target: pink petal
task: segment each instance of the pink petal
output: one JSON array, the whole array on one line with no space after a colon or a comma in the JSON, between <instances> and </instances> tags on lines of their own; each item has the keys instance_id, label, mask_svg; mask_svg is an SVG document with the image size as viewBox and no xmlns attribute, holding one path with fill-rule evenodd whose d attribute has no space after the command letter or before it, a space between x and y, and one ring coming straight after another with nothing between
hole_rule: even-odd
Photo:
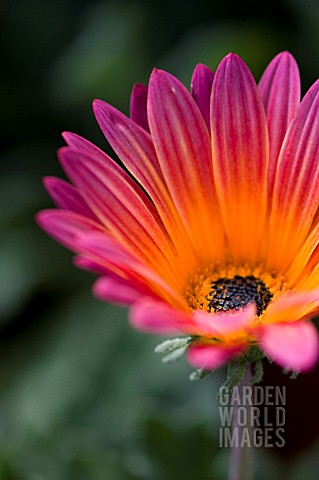
<instances>
[{"instance_id":1,"label":"pink petal","mask_svg":"<svg viewBox=\"0 0 319 480\"><path fill-rule=\"evenodd\" d=\"M107 275L111 272L105 267L100 264L81 256L76 256L73 258L73 262L75 266L81 269L90 271L91 272L96 273L100 275Z\"/></svg>"},{"instance_id":2,"label":"pink petal","mask_svg":"<svg viewBox=\"0 0 319 480\"><path fill-rule=\"evenodd\" d=\"M133 288L141 289L141 284L146 285L150 292L155 292L163 298L175 302L177 305L184 306L185 302L184 298L168 285L162 277L148 267L126 249L106 232L104 228L88 218L69 211L53 209L43 211L37 214L36 219L40 227L45 230L48 234L64 245L68 248L81 255L75 259L76 265L96 272L103 275L110 275L110 272L117 277L123 277L129 279Z\"/></svg>"},{"instance_id":3,"label":"pink petal","mask_svg":"<svg viewBox=\"0 0 319 480\"><path fill-rule=\"evenodd\" d=\"M64 132L63 137L70 148L61 148L58 153L64 167L64 163L63 157L65 152L73 152L73 154L77 151L77 155L82 155L87 159L92 158L100 162L100 164L104 164L106 168L113 169L118 175L123 177L123 178L135 192L149 207L155 211L151 203L141 189L123 170L117 163L104 152L87 140L75 134L68 132ZM147 150L146 155L150 154Z\"/></svg>"},{"instance_id":4,"label":"pink petal","mask_svg":"<svg viewBox=\"0 0 319 480\"><path fill-rule=\"evenodd\" d=\"M236 261L255 260L264 234L264 227L267 204L268 137L264 108L254 78L245 63L237 55L229 54L220 64L214 78L212 91L211 112L212 149L215 181L225 229L229 242L230 249Z\"/></svg>"},{"instance_id":5,"label":"pink petal","mask_svg":"<svg viewBox=\"0 0 319 480\"><path fill-rule=\"evenodd\" d=\"M111 272L119 274L123 276L131 274L148 275L148 279L154 281L158 277L153 273L114 239L108 235L106 231L100 226L91 220L80 215L64 210L51 209L43 211L37 214L36 219L40 227L42 228L50 235L68 248L80 254L75 261L78 266L91 269L105 275L107 273Z\"/></svg>"},{"instance_id":6,"label":"pink petal","mask_svg":"<svg viewBox=\"0 0 319 480\"><path fill-rule=\"evenodd\" d=\"M256 305L251 304L237 311L233 310L217 313L210 313L200 310L193 311L193 316L194 322L198 327L197 334L205 336L214 336L220 338L233 334L237 334L239 335L246 332L252 325L256 317Z\"/></svg>"},{"instance_id":7,"label":"pink petal","mask_svg":"<svg viewBox=\"0 0 319 480\"><path fill-rule=\"evenodd\" d=\"M270 143L269 185L269 195L271 195L273 187L278 157L286 131L294 116L299 105L300 99L300 77L297 63L291 54L287 52L282 52L275 57L268 66L261 79L259 85L260 94L264 103L268 124Z\"/></svg>"},{"instance_id":8,"label":"pink petal","mask_svg":"<svg viewBox=\"0 0 319 480\"><path fill-rule=\"evenodd\" d=\"M59 208L69 210L82 215L90 218L96 221L98 220L93 213L88 207L80 193L76 188L65 181L58 178L52 177L45 177L43 181L45 187L54 202Z\"/></svg>"},{"instance_id":9,"label":"pink petal","mask_svg":"<svg viewBox=\"0 0 319 480\"><path fill-rule=\"evenodd\" d=\"M147 99L148 87L145 85L140 83L136 83L133 88L130 100L130 116L133 121L149 132L149 128L147 114Z\"/></svg>"},{"instance_id":10,"label":"pink petal","mask_svg":"<svg viewBox=\"0 0 319 480\"><path fill-rule=\"evenodd\" d=\"M76 134L69 132L63 132L62 136L69 147L70 147L74 150L77 150L85 154L85 153L100 159L103 161L108 161L109 157L100 149L96 146L84 138Z\"/></svg>"},{"instance_id":11,"label":"pink petal","mask_svg":"<svg viewBox=\"0 0 319 480\"><path fill-rule=\"evenodd\" d=\"M212 178L211 158L209 146L209 136L203 120L195 103L191 96L184 86L170 74L162 71L154 70L150 78L148 107L150 127L155 146L163 172L175 200L184 211L185 205L185 200L192 192L188 191L186 187L191 187L199 195L209 192L212 184ZM185 193L182 199L180 189ZM177 170L180 176L175 175ZM195 203L199 202L194 198Z\"/></svg>"},{"instance_id":12,"label":"pink petal","mask_svg":"<svg viewBox=\"0 0 319 480\"><path fill-rule=\"evenodd\" d=\"M274 268L279 268L281 272L293 258L303 243L310 228L319 203L318 195L319 187L319 124L318 120L319 108L319 80L310 89L304 98L294 119L289 128L279 157L275 180L273 194L272 210L270 220L269 265Z\"/></svg>"},{"instance_id":13,"label":"pink petal","mask_svg":"<svg viewBox=\"0 0 319 480\"><path fill-rule=\"evenodd\" d=\"M168 284L163 277L159 275L115 240L107 235L95 234L82 236L81 242L82 252L85 252L86 258L90 261L100 265L116 273L122 277L130 278L132 282L142 283L149 286L153 291L159 292L160 296L180 306L185 307L185 301L184 297Z\"/></svg>"},{"instance_id":14,"label":"pink petal","mask_svg":"<svg viewBox=\"0 0 319 480\"><path fill-rule=\"evenodd\" d=\"M236 312L218 314L211 314L201 311L195 311L187 313L176 309L168 304L150 299L147 300L143 299L132 315L133 322L136 327L149 331L158 331L158 333L175 333L179 330L190 335L217 337L221 338L230 334L241 334L246 333L245 329L250 327L255 317L255 307L251 305L240 311Z\"/></svg>"},{"instance_id":15,"label":"pink petal","mask_svg":"<svg viewBox=\"0 0 319 480\"><path fill-rule=\"evenodd\" d=\"M191 93L199 107L205 120L207 126L210 130L210 100L212 85L214 77L214 73L204 64L198 64L195 68L192 76L191 83Z\"/></svg>"},{"instance_id":16,"label":"pink petal","mask_svg":"<svg viewBox=\"0 0 319 480\"><path fill-rule=\"evenodd\" d=\"M190 364L196 368L205 369L214 369L219 367L223 364L227 362L233 357L240 353L247 345L239 345L233 348L226 347L222 345L202 344L196 344L196 342L188 348L187 353L187 357Z\"/></svg>"},{"instance_id":17,"label":"pink petal","mask_svg":"<svg viewBox=\"0 0 319 480\"><path fill-rule=\"evenodd\" d=\"M82 238L81 239L82 252L84 250L91 259L96 258L100 264L106 263L125 264L139 265L142 264L140 260L120 243L109 235L105 234L97 234L91 231L91 233Z\"/></svg>"},{"instance_id":18,"label":"pink petal","mask_svg":"<svg viewBox=\"0 0 319 480\"><path fill-rule=\"evenodd\" d=\"M143 187L152 199L160 215L172 236L176 230L176 213L174 217L175 209L162 174L150 135L143 129L122 113L110 105L100 100L96 100L93 105L96 118L105 136L117 155L126 167Z\"/></svg>"},{"instance_id":19,"label":"pink petal","mask_svg":"<svg viewBox=\"0 0 319 480\"><path fill-rule=\"evenodd\" d=\"M163 178L157 157L150 136L145 130L114 107L107 103L101 100L95 100L93 103L93 110L100 127L103 133L115 152L127 167L137 177L142 175L143 167L152 170L158 177Z\"/></svg>"},{"instance_id":20,"label":"pink petal","mask_svg":"<svg viewBox=\"0 0 319 480\"><path fill-rule=\"evenodd\" d=\"M269 325L265 325L260 332L259 336L262 348L268 356L274 359L274 361L283 367L295 371L305 371L314 367L317 361L319 348L318 333L313 324L307 321L300 321L292 323L281 323Z\"/></svg>"},{"instance_id":21,"label":"pink petal","mask_svg":"<svg viewBox=\"0 0 319 480\"><path fill-rule=\"evenodd\" d=\"M153 206L143 192L138 190L136 186L124 171L112 161L107 162L100 159L69 148L64 148L59 151L60 159L65 171L79 189L85 200L92 210L100 220L119 241L128 245L143 258L154 263L160 261L164 264L166 260L165 254L169 252L168 242L161 228L155 219L156 213Z\"/></svg>"},{"instance_id":22,"label":"pink petal","mask_svg":"<svg viewBox=\"0 0 319 480\"><path fill-rule=\"evenodd\" d=\"M148 116L151 133L157 155L167 184L172 197L190 236L194 241L199 254L203 256L211 255L218 256L224 248L224 238L219 219L219 212L216 201L212 170L209 134L203 118L194 100L184 86L170 74L155 69L150 77L148 100Z\"/></svg>"},{"instance_id":23,"label":"pink petal","mask_svg":"<svg viewBox=\"0 0 319 480\"><path fill-rule=\"evenodd\" d=\"M100 299L104 301L113 302L122 305L130 305L140 297L143 296L156 296L152 290L150 285L137 278L136 274L130 275L127 267L121 270L122 276L109 269L105 266L81 256L76 256L74 259L74 264L79 268L103 275L95 283L93 287L93 293ZM113 265L115 259L113 257Z\"/></svg>"},{"instance_id":24,"label":"pink petal","mask_svg":"<svg viewBox=\"0 0 319 480\"><path fill-rule=\"evenodd\" d=\"M48 234L71 250L78 252L81 251L80 241L84 233L92 232L105 232L105 229L100 225L89 218L67 210L50 209L39 212L36 216L36 220L39 226Z\"/></svg>"},{"instance_id":25,"label":"pink petal","mask_svg":"<svg viewBox=\"0 0 319 480\"><path fill-rule=\"evenodd\" d=\"M143 298L132 307L129 314L129 318L132 325L136 328L150 333L163 334L179 334L182 332L187 333L193 329L192 319L191 315L176 309L166 303L147 298Z\"/></svg>"},{"instance_id":26,"label":"pink petal","mask_svg":"<svg viewBox=\"0 0 319 480\"><path fill-rule=\"evenodd\" d=\"M140 297L152 295L152 291L146 286L131 279L124 279L119 276L107 277L103 276L94 283L93 291L96 297L102 300L122 305L130 305L137 301Z\"/></svg>"}]
</instances>

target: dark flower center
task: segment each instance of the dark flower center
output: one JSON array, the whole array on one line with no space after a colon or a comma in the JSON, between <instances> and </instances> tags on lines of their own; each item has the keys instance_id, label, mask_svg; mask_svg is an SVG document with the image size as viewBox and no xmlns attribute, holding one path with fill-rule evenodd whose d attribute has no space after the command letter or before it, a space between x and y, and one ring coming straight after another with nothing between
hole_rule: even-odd
<instances>
[{"instance_id":1,"label":"dark flower center","mask_svg":"<svg viewBox=\"0 0 319 480\"><path fill-rule=\"evenodd\" d=\"M209 311L220 312L218 311L237 310L246 306L252 302L256 304L257 314L259 316L263 313L268 306L273 296L273 295L262 280L253 276L248 276L244 277L237 275L232 278L221 278L211 283L211 292L207 298L209 301Z\"/></svg>"}]
</instances>

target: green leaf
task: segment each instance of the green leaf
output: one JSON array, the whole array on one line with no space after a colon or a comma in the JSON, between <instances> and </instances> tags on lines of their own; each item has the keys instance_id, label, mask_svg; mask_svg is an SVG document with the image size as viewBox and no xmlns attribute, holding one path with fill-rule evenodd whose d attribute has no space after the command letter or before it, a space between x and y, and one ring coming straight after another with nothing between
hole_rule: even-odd
<instances>
[{"instance_id":1,"label":"green leaf","mask_svg":"<svg viewBox=\"0 0 319 480\"><path fill-rule=\"evenodd\" d=\"M178 338L180 337L168 340L167 340L157 345L154 350L155 353L162 353L171 352L180 348L185 347L190 343L191 337L184 337Z\"/></svg>"},{"instance_id":2,"label":"green leaf","mask_svg":"<svg viewBox=\"0 0 319 480\"><path fill-rule=\"evenodd\" d=\"M262 380L264 371L263 366L262 360L260 359L255 362L254 369L254 374L251 379L250 378L249 384L253 385L260 382Z\"/></svg>"},{"instance_id":3,"label":"green leaf","mask_svg":"<svg viewBox=\"0 0 319 480\"><path fill-rule=\"evenodd\" d=\"M189 378L191 381L195 381L200 380L211 374L214 370L212 369L199 369L194 371L190 374Z\"/></svg>"},{"instance_id":4,"label":"green leaf","mask_svg":"<svg viewBox=\"0 0 319 480\"><path fill-rule=\"evenodd\" d=\"M186 351L187 347L188 346L184 346L184 347L177 349L169 353L169 354L162 358L162 362L165 363L174 363L183 357Z\"/></svg>"},{"instance_id":5,"label":"green leaf","mask_svg":"<svg viewBox=\"0 0 319 480\"><path fill-rule=\"evenodd\" d=\"M227 377L224 383L222 384L218 393L218 399L224 399L225 394L231 394L234 388L240 381L245 374L247 362L242 362L234 361L229 363L227 373Z\"/></svg>"}]
</instances>

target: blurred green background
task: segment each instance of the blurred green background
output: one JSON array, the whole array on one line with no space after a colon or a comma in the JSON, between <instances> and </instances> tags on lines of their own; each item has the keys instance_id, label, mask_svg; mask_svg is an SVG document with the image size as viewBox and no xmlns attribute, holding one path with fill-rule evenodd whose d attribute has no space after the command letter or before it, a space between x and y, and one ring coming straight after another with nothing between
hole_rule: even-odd
<instances>
[{"instance_id":1,"label":"blurred green background","mask_svg":"<svg viewBox=\"0 0 319 480\"><path fill-rule=\"evenodd\" d=\"M95 300L89 291L94 277L72 267L72 255L43 234L34 223L34 212L52 205L42 187L41 176L55 174L63 176L54 153L63 143L59 133L64 130L76 131L111 153L91 113L91 99L100 97L128 113L130 90L135 81L145 82L154 66L169 70L188 85L195 63L204 62L214 69L225 54L232 50L242 56L258 79L270 59L281 50L289 49L299 62L304 92L319 75L319 8L316 0L273 0L268 2L225 0L99 1L77 0L2 0L0 7L0 39L1 58L0 81L1 108L0 219L0 383L0 480L157 480L226 479L228 450L218 448L218 415L216 394L224 374L223 370L200 382L192 383L188 379L191 368L183 361L174 365L163 365L152 352L159 339L132 331L127 324L127 311ZM312 419L290 435L294 442L293 452L257 451L256 479L318 479L318 428L305 445L305 433L319 417L315 406ZM302 408L309 409L309 399L319 393L316 385L306 397L294 392L303 402L295 415L302 418ZM318 384L318 374L310 380Z\"/></svg>"}]
</instances>

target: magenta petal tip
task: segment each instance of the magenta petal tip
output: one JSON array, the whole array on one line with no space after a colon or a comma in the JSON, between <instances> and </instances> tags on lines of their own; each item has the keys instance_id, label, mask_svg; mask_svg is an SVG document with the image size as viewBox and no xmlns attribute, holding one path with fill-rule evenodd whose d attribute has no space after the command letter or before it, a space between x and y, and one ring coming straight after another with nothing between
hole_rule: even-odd
<instances>
[{"instance_id":1,"label":"magenta petal tip","mask_svg":"<svg viewBox=\"0 0 319 480\"><path fill-rule=\"evenodd\" d=\"M203 369L214 369L218 368L227 362L233 357L239 354L241 351L239 347L226 349L225 348L221 348L217 345L204 344L202 345L196 345L196 341L195 344L189 347L187 353L187 357L190 364L196 368Z\"/></svg>"},{"instance_id":2,"label":"magenta petal tip","mask_svg":"<svg viewBox=\"0 0 319 480\"><path fill-rule=\"evenodd\" d=\"M313 368L317 362L319 350L319 342L318 333L314 325L308 321L299 321L286 323L270 324L262 328L260 336L261 346L266 353L277 363L284 368L294 371L307 371Z\"/></svg>"}]
</instances>

